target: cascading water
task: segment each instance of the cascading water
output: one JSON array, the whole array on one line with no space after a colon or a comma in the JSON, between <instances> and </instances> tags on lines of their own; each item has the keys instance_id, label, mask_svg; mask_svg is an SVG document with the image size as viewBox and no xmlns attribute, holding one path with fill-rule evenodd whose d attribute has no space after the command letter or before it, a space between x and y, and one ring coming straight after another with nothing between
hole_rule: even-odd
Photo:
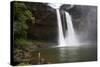
<instances>
[{"instance_id":1,"label":"cascading water","mask_svg":"<svg viewBox=\"0 0 100 67\"><path fill-rule=\"evenodd\" d=\"M63 31L62 27L63 29L62 24L60 14L60 13L59 9L56 9L57 16L58 24L58 36L59 34L58 40L59 46L65 46L65 42L63 32Z\"/></svg>"},{"instance_id":2,"label":"cascading water","mask_svg":"<svg viewBox=\"0 0 100 67\"><path fill-rule=\"evenodd\" d=\"M77 46L74 44L78 44L78 42L75 32L72 22L72 20L71 15L67 12L65 12L65 15L67 27L66 34L65 38L64 38L62 26L61 21L59 10L57 8L57 14L58 20L58 24L59 32L58 30L59 36L59 46Z\"/></svg>"},{"instance_id":3,"label":"cascading water","mask_svg":"<svg viewBox=\"0 0 100 67\"><path fill-rule=\"evenodd\" d=\"M63 29L61 20L60 11L59 9L62 4L47 4L50 6L55 9L56 9L57 20L58 26L58 42L59 46L65 46L65 41L63 33Z\"/></svg>"},{"instance_id":4,"label":"cascading water","mask_svg":"<svg viewBox=\"0 0 100 67\"><path fill-rule=\"evenodd\" d=\"M67 28L66 35L65 39L67 46L75 46L73 45L77 46L74 44L78 44L78 39L77 39L75 31L73 26L72 21L71 15L67 12L65 12L66 20Z\"/></svg>"},{"instance_id":5,"label":"cascading water","mask_svg":"<svg viewBox=\"0 0 100 67\"><path fill-rule=\"evenodd\" d=\"M59 9L62 4L47 4L50 6L55 9L56 9L57 18L58 28L58 45L59 43L58 47L61 46L77 46L74 44L78 44L78 40L77 40L76 36L72 22L71 16L70 16L68 12L65 12L66 16L65 14L66 18L66 21L67 27L65 39L63 33L63 28L61 20L60 11ZM68 6L68 9L72 8L73 6L72 4L69 8Z\"/></svg>"}]
</instances>

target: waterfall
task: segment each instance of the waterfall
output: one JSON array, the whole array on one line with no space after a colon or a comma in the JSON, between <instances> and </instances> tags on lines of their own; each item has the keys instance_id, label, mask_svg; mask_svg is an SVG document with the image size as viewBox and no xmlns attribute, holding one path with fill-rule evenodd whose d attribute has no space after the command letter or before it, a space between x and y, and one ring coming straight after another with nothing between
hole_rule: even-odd
<instances>
[{"instance_id":1,"label":"waterfall","mask_svg":"<svg viewBox=\"0 0 100 67\"><path fill-rule=\"evenodd\" d=\"M60 13L59 9L56 9L57 13L56 11L57 15L58 25L58 40L59 46L74 46L78 45L78 41L76 35L72 22L72 20L71 15L67 12L65 12L65 15L67 27L65 39L63 33L63 28L61 20Z\"/></svg>"},{"instance_id":2,"label":"waterfall","mask_svg":"<svg viewBox=\"0 0 100 67\"><path fill-rule=\"evenodd\" d=\"M65 46L65 42L63 32L63 31L62 27L63 29L62 24L60 14L60 13L59 9L56 9L57 17L58 22L57 20L58 24L58 42L59 46Z\"/></svg>"},{"instance_id":3,"label":"waterfall","mask_svg":"<svg viewBox=\"0 0 100 67\"><path fill-rule=\"evenodd\" d=\"M69 46L74 46L75 44L75 47L77 43L78 45L78 39L77 39L75 31L73 26L72 21L71 15L67 12L65 12L66 20L67 27L65 40L68 47Z\"/></svg>"},{"instance_id":4,"label":"waterfall","mask_svg":"<svg viewBox=\"0 0 100 67\"><path fill-rule=\"evenodd\" d=\"M77 43L78 45L78 40L77 40L74 28L72 22L71 15L67 12L65 12L66 23L67 25L67 30L65 31L66 33L65 32L66 36L64 38L64 35L63 28L61 20L60 12L59 8L60 10L60 6L63 4L48 4L49 6L55 9L56 9L57 18L58 30L58 46L76 46ZM72 5L69 7L66 8L69 9L73 7L73 5Z\"/></svg>"}]
</instances>

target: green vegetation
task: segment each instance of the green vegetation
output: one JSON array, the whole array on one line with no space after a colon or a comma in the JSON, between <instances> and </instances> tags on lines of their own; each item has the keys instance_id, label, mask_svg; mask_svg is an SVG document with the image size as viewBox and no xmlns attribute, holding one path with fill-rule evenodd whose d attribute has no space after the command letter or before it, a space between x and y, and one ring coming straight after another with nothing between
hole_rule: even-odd
<instances>
[{"instance_id":1,"label":"green vegetation","mask_svg":"<svg viewBox=\"0 0 100 67\"><path fill-rule=\"evenodd\" d=\"M26 44L31 45L33 44L32 40L31 40L27 38L27 34L29 29L29 25L28 25L31 21L33 25L35 19L36 18L32 16L32 12L28 9L25 3L19 2L14 2L13 5L13 23L14 27L13 25L14 29L14 36L15 40L14 38L15 44L20 46L21 45L28 45Z\"/></svg>"},{"instance_id":2,"label":"green vegetation","mask_svg":"<svg viewBox=\"0 0 100 67\"><path fill-rule=\"evenodd\" d=\"M33 45L33 42L30 40L28 40L23 38L19 38L21 39L16 39L15 43L18 44L23 45L27 44L25 45L29 44L27 45Z\"/></svg>"},{"instance_id":3,"label":"green vegetation","mask_svg":"<svg viewBox=\"0 0 100 67\"><path fill-rule=\"evenodd\" d=\"M16 2L13 2L13 24L14 40L14 49L13 47L14 61L15 65L23 65L36 64L41 60L37 60L38 56L38 54L40 51L41 47L46 47L47 45L51 45L50 40L51 41L52 41L56 40L52 38L55 38L56 34L55 33L57 32L55 28L57 27L53 24L57 24L53 22L56 22L56 18L54 21L54 19L56 15L51 15L53 14L49 12L51 11L47 11L45 8L46 6L44 5L43 7L43 4L37 4L22 2L14 1ZM43 11L41 11L41 8L43 8ZM49 16L51 16L51 19L49 19ZM48 44L49 42L50 44Z\"/></svg>"},{"instance_id":4,"label":"green vegetation","mask_svg":"<svg viewBox=\"0 0 100 67\"><path fill-rule=\"evenodd\" d=\"M15 40L15 43L18 45L24 45L22 46L27 45L31 46L40 45L44 45L48 43L42 41L32 40L21 38L19 38Z\"/></svg>"},{"instance_id":5,"label":"green vegetation","mask_svg":"<svg viewBox=\"0 0 100 67\"><path fill-rule=\"evenodd\" d=\"M28 28L29 28L27 24L28 22L25 21L33 19L32 18L32 12L31 14L30 10L28 10L27 6L23 3L14 2L13 9L14 13L13 11L13 18L14 28L14 32L17 38L19 35L19 37L26 38L27 36L27 32Z\"/></svg>"},{"instance_id":6,"label":"green vegetation","mask_svg":"<svg viewBox=\"0 0 100 67\"><path fill-rule=\"evenodd\" d=\"M33 43L31 39L30 41L27 37L27 35L29 27L28 23L30 22L34 23L35 18L33 16L32 18L32 13L27 7L25 4L26 3L14 2L13 5L13 20L14 34L14 44L17 46L14 46L14 61L20 63L17 65L25 65L29 64L28 61L29 63L30 56L25 55L25 52L27 54L31 52L29 50L30 48L29 47L32 47ZM28 59L27 63L23 61L27 60ZM28 49L28 53L24 50L26 49L27 51ZM25 46L27 45L32 45L30 46ZM25 48L27 47L29 48L27 49ZM22 60L23 62L24 63L21 62Z\"/></svg>"}]
</instances>

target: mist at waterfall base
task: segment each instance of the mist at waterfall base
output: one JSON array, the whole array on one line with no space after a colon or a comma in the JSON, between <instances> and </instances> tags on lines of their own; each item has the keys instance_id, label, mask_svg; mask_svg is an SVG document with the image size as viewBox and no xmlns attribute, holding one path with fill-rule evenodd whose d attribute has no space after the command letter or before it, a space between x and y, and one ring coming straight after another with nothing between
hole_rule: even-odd
<instances>
[{"instance_id":1,"label":"mist at waterfall base","mask_svg":"<svg viewBox=\"0 0 100 67\"><path fill-rule=\"evenodd\" d=\"M65 12L66 16L65 14L67 21L66 20L67 24L66 22L68 29L67 31L66 29L66 34L65 41L67 42L64 42L68 45L66 46L74 46L74 44L77 44L75 46L79 46L79 42L78 37L77 37L73 26L72 21L71 15L67 12Z\"/></svg>"},{"instance_id":2,"label":"mist at waterfall base","mask_svg":"<svg viewBox=\"0 0 100 67\"><path fill-rule=\"evenodd\" d=\"M95 25L96 27L96 23L93 24L93 22L94 21L95 22L96 18L94 18L92 19L93 21L92 22L90 18L90 22L88 19L90 16L85 17L84 19L88 20L86 21L87 23L86 22L85 24L83 20L82 21L80 24L80 26L78 26L80 29L82 23L83 24L84 23L85 25L83 29L83 31L79 30L77 30L73 27L75 27L73 23L74 23L72 19L73 19L69 12L65 11L64 10L65 17L65 21L66 19L65 24L66 24L67 28L68 29L64 30L63 29L63 25L61 24L65 22L63 22L61 21L60 8L62 4L56 4L54 5L50 4L48 5L52 7L52 8L56 9L57 18L58 30L58 47L60 47L67 46L65 47L70 46L76 46L89 45L94 43L95 45L96 41L96 35L95 37L94 35L91 37L90 34L91 36L90 32L93 32L95 28L95 31L96 29ZM68 10L69 10L74 7L73 4L72 6L65 8ZM95 39L93 42L93 39L92 41L87 38L89 37L92 39L93 36L94 36ZM90 12L92 11L90 9L88 13L87 11L88 14L92 13L94 11ZM90 14L94 16L96 15ZM94 27L91 26L94 25ZM97 32L93 33L96 34L96 33ZM85 8L86 9L89 7ZM94 13L96 13L95 11ZM65 31L65 33L63 32ZM63 35L65 34L65 36Z\"/></svg>"}]
</instances>

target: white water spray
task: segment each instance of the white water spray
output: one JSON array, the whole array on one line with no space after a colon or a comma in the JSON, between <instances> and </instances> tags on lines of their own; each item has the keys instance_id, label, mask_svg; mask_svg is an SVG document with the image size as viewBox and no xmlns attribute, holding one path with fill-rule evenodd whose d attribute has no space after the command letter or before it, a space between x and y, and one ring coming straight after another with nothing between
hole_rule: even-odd
<instances>
[{"instance_id":1,"label":"white water spray","mask_svg":"<svg viewBox=\"0 0 100 67\"><path fill-rule=\"evenodd\" d=\"M76 43L78 47L78 39L77 39L75 31L73 26L72 21L71 15L67 12L65 12L66 20L67 28L66 35L65 39L67 46L76 46Z\"/></svg>"}]
</instances>

